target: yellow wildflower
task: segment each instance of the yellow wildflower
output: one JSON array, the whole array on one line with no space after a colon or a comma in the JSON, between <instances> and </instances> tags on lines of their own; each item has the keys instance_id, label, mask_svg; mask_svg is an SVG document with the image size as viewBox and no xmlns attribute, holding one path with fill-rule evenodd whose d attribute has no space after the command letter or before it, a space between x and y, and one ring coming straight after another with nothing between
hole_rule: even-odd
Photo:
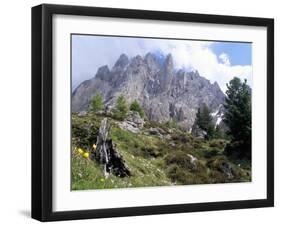
<instances>
[{"instance_id":1,"label":"yellow wildflower","mask_svg":"<svg viewBox=\"0 0 281 226\"><path fill-rule=\"evenodd\" d=\"M88 158L89 158L89 153L87 152L86 151L83 155L83 157Z\"/></svg>"},{"instance_id":2,"label":"yellow wildflower","mask_svg":"<svg viewBox=\"0 0 281 226\"><path fill-rule=\"evenodd\" d=\"M96 150L97 145L95 144L93 144L93 149Z\"/></svg>"},{"instance_id":3,"label":"yellow wildflower","mask_svg":"<svg viewBox=\"0 0 281 226\"><path fill-rule=\"evenodd\" d=\"M102 182L104 182L104 179L102 178L99 180Z\"/></svg>"},{"instance_id":4,"label":"yellow wildflower","mask_svg":"<svg viewBox=\"0 0 281 226\"><path fill-rule=\"evenodd\" d=\"M82 148L78 148L78 153L82 155L83 153L84 155L84 152Z\"/></svg>"}]
</instances>

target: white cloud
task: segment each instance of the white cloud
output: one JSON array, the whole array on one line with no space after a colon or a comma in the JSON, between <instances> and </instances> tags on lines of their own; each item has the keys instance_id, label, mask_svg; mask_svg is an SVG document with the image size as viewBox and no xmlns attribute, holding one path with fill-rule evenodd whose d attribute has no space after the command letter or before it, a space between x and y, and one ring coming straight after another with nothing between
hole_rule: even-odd
<instances>
[{"instance_id":1,"label":"white cloud","mask_svg":"<svg viewBox=\"0 0 281 226\"><path fill-rule=\"evenodd\" d=\"M131 57L139 54L143 56L148 52L152 51L159 50L166 54L171 53L173 57L175 67L180 68L184 67L190 69L197 70L201 76L203 76L213 82L217 81L223 91L226 91L226 84L235 76L241 79L247 79L251 87L252 85L252 65L231 65L231 58L225 53L223 53L218 56L213 52L211 47L213 43L204 41L168 40L151 39L119 38L109 38L112 40L99 40L95 39L97 45L92 45L92 49L86 46L83 51L87 51L86 57L80 60L84 64L96 66L82 69L84 75L83 80L79 75L79 66L77 72L74 76L79 76L79 78L75 79L81 82L84 80L88 70L90 69L89 73L89 78L93 76L99 66L106 64L112 67L120 54L124 53ZM79 54L83 57L83 53ZM93 51L90 54L89 51Z\"/></svg>"},{"instance_id":2,"label":"white cloud","mask_svg":"<svg viewBox=\"0 0 281 226\"><path fill-rule=\"evenodd\" d=\"M190 41L176 41L178 42L173 42L167 45L167 44L160 47L164 52L172 54L174 59L174 63L177 68L185 67L188 68L198 70L199 74L203 76L213 82L217 81L221 88L225 93L226 89L226 85L234 76L238 77L243 80L247 79L249 85L252 86L252 65L246 65L245 66L239 65L231 65L231 61L228 55L225 53L220 54L218 58L211 48L212 42Z\"/></svg>"},{"instance_id":3,"label":"white cloud","mask_svg":"<svg viewBox=\"0 0 281 226\"><path fill-rule=\"evenodd\" d=\"M226 66L230 66L230 61L229 56L225 53L221 53L219 56L219 58L223 64L228 65Z\"/></svg>"}]
</instances>

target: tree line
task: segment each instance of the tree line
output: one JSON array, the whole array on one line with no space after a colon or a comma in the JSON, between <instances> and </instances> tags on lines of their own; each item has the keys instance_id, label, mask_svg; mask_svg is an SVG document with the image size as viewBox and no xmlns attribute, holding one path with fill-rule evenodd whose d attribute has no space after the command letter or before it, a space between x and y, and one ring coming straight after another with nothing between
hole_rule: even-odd
<instances>
[{"instance_id":1,"label":"tree line","mask_svg":"<svg viewBox=\"0 0 281 226\"><path fill-rule=\"evenodd\" d=\"M143 118L145 115L144 111L140 105L137 100L135 100L129 105L126 100L124 96L122 94L117 97L116 103L112 112L113 113L113 117L118 120L124 120L126 117L129 111L130 110L136 112L138 112L141 117ZM104 104L103 97L99 94L97 94L93 96L90 102L90 110L95 113L99 112L104 110Z\"/></svg>"}]
</instances>

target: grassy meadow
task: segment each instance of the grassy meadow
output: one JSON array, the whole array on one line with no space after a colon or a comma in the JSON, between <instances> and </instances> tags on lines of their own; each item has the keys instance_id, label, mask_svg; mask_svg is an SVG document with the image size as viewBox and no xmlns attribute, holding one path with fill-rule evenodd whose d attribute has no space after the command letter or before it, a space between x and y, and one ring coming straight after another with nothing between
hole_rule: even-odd
<instances>
[{"instance_id":1,"label":"grassy meadow","mask_svg":"<svg viewBox=\"0 0 281 226\"><path fill-rule=\"evenodd\" d=\"M71 180L72 190L102 189L157 186L204 184L225 183L244 182L251 181L251 165L249 161L237 161L225 156L223 152L226 144L230 141L223 139L213 139L207 140L195 137L191 134L183 131L172 124L163 124L152 122L146 120L144 126L139 133L135 133L121 129L118 125L119 121L107 116L111 126L109 136L116 145L118 151L122 156L131 173L131 176L121 178L112 174L107 177L104 176L102 166L94 160L90 159L87 155L80 153L76 150L82 149L84 154L93 151L92 146L95 144L101 120L106 116L104 114L88 113L80 117L77 113L72 113L72 163ZM159 136L150 134L149 129L154 128L161 130L163 135Z\"/></svg>"}]
</instances>

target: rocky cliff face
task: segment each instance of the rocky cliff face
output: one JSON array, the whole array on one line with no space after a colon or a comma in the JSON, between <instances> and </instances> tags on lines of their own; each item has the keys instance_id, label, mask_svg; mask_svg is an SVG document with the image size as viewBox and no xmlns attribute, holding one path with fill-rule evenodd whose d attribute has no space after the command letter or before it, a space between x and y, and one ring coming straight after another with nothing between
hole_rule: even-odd
<instances>
[{"instance_id":1,"label":"rocky cliff face","mask_svg":"<svg viewBox=\"0 0 281 226\"><path fill-rule=\"evenodd\" d=\"M106 65L99 68L96 74L92 79L82 82L74 91L72 95L72 112L78 112L83 111L88 109L90 98L98 93L102 95L105 101L105 105L109 108L113 106L117 97L122 93L130 104L135 99L141 104L148 118L151 120L159 122L165 122L172 119L189 129L193 124L198 107L204 103L214 112L218 111L225 98L224 94L217 83L211 84L210 81L203 77L196 71L189 72L182 69L176 70L173 65L173 58L171 54L167 55L164 60L160 60L156 54L151 53L147 53L144 58L138 55L130 59L124 54L121 55L111 70Z\"/></svg>"}]
</instances>

